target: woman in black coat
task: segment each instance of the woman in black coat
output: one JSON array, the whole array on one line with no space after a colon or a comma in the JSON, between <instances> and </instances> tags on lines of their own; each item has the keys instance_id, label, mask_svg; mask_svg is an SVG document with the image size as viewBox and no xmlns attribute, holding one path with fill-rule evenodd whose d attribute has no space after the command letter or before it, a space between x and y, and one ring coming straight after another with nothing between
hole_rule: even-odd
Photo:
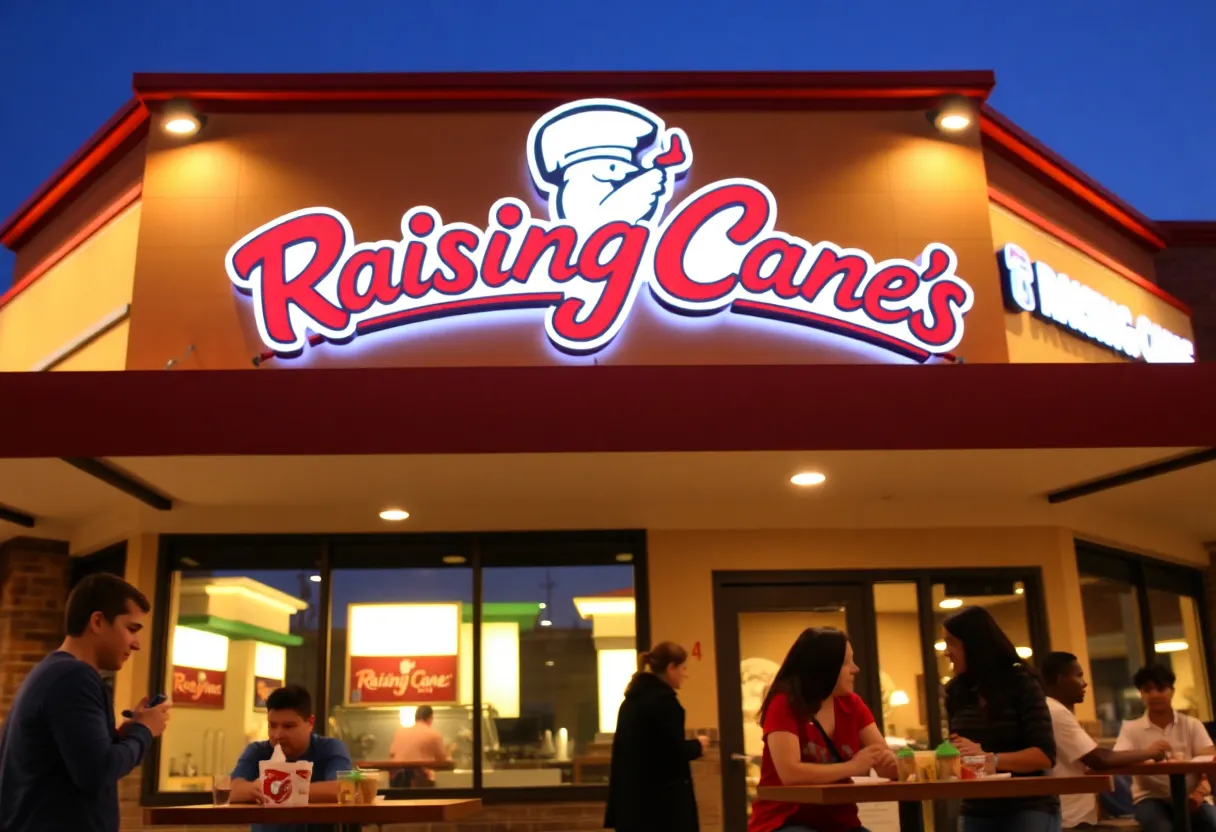
<instances>
[{"instance_id":1,"label":"woman in black coat","mask_svg":"<svg viewBox=\"0 0 1216 832\"><path fill-rule=\"evenodd\" d=\"M619 711L613 746L605 827L624 832L699 832L698 816L689 763L702 755L708 741L704 736L694 740L685 740L685 713L676 694L687 674L687 652L677 644L665 641L640 657L639 670L630 683Z\"/></svg>"}]
</instances>

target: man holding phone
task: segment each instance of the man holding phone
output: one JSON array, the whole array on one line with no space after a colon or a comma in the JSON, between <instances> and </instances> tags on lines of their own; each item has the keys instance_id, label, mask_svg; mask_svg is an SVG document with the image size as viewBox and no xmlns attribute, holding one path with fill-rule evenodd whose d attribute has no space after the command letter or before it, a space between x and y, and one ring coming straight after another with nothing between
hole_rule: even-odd
<instances>
[{"instance_id":1,"label":"man holding phone","mask_svg":"<svg viewBox=\"0 0 1216 832\"><path fill-rule=\"evenodd\" d=\"M116 727L111 693L99 673L120 670L132 653L140 648L140 634L151 605L138 589L114 575L98 574L85 578L70 594L65 615L66 637L61 647L36 666L20 686L0 735L0 832L30 832L59 829L87 832L119 832L118 781L138 765L154 739L164 731L169 718L169 703L150 707L146 699L138 705L121 727Z\"/></svg>"}]
</instances>

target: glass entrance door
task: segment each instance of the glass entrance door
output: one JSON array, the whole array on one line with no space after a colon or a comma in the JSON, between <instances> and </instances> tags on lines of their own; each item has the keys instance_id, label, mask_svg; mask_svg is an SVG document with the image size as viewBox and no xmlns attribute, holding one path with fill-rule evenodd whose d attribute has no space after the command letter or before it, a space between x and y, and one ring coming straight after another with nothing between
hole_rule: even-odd
<instances>
[{"instance_id":1,"label":"glass entrance door","mask_svg":"<svg viewBox=\"0 0 1216 832\"><path fill-rule=\"evenodd\" d=\"M719 698L719 720L724 783L723 828L727 830L745 830L759 777L763 739L757 716L767 689L791 645L807 627L834 627L853 634L855 660L861 669L855 690L868 702L877 702L880 696L877 661L866 655L865 622L872 619L873 596L868 586L860 584L822 585L781 585L722 586L715 593L715 642L718 660Z\"/></svg>"}]
</instances>

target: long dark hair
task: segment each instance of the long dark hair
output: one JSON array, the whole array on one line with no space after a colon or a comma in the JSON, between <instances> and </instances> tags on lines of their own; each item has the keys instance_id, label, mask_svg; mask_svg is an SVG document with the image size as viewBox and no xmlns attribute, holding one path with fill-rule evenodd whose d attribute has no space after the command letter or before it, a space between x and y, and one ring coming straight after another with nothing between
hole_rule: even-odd
<instances>
[{"instance_id":1,"label":"long dark hair","mask_svg":"<svg viewBox=\"0 0 1216 832\"><path fill-rule=\"evenodd\" d=\"M681 645L666 640L654 646L650 651L640 654L638 658L638 669L626 689L626 693L632 690L641 676L647 671L658 676L663 673L670 667L683 665L688 660L688 653Z\"/></svg>"},{"instance_id":2,"label":"long dark hair","mask_svg":"<svg viewBox=\"0 0 1216 832\"><path fill-rule=\"evenodd\" d=\"M768 691L758 714L758 721L762 723L774 696L780 693L787 697L796 716L803 721L809 721L832 695L838 682L849 642L848 636L838 629L827 627L805 629L799 636L788 652Z\"/></svg>"},{"instance_id":3,"label":"long dark hair","mask_svg":"<svg viewBox=\"0 0 1216 832\"><path fill-rule=\"evenodd\" d=\"M973 688L983 699L988 713L1005 703L1012 678L1019 672L1033 672L1019 657L1013 644L986 609L976 606L962 610L945 620L944 629L962 644L965 664L965 668L947 688L948 699L964 696Z\"/></svg>"}]
</instances>

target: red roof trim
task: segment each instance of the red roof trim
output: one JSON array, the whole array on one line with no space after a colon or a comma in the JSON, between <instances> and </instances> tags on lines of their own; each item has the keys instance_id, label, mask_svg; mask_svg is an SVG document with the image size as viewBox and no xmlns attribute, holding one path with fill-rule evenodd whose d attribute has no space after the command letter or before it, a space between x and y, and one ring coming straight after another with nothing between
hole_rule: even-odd
<instances>
[{"instance_id":1,"label":"red roof trim","mask_svg":"<svg viewBox=\"0 0 1216 832\"><path fill-rule=\"evenodd\" d=\"M1190 247L1216 247L1216 219L1207 221L1158 221L1158 225L1163 231L1167 237L1171 246Z\"/></svg>"},{"instance_id":2,"label":"red roof trim","mask_svg":"<svg viewBox=\"0 0 1216 832\"><path fill-rule=\"evenodd\" d=\"M1216 446L1216 364L1110 364L804 365L530 367L78 372L0 374L0 390L22 406L0 408L0 457L267 454L640 452L1060 448ZM352 430L349 414L406 412L426 430ZM216 418L215 402L239 402L241 413L256 414L256 430L242 420ZM909 429L893 429L892 402L902 413L922 414ZM484 417L486 401L511 401L488 422ZM128 408L97 408L97 401L132 402ZM637 402L645 402L647 418L637 419Z\"/></svg>"},{"instance_id":3,"label":"red roof trim","mask_svg":"<svg viewBox=\"0 0 1216 832\"><path fill-rule=\"evenodd\" d=\"M145 104L180 95L216 105L236 106L317 103L467 102L549 101L581 94L613 94L692 103L728 102L779 105L800 102L836 102L841 106L917 106L948 93L960 93L984 103L996 80L990 71L955 72L855 72L831 73L731 72L650 73L646 72L542 73L264 74L136 74L133 82L137 94L10 217L0 225L0 242L11 248L131 137L149 123ZM1166 243L1152 222L993 110L985 107L981 121L982 137L1080 199L1149 246L1159 249Z\"/></svg>"},{"instance_id":4,"label":"red roof trim","mask_svg":"<svg viewBox=\"0 0 1216 832\"><path fill-rule=\"evenodd\" d=\"M1095 181L1069 162L987 105L981 115L981 131L983 140L994 145L1042 176L1055 186L1078 198L1125 233L1129 232L1142 244L1156 250L1165 249L1166 242L1155 223Z\"/></svg>"},{"instance_id":5,"label":"red roof trim","mask_svg":"<svg viewBox=\"0 0 1216 832\"><path fill-rule=\"evenodd\" d=\"M991 186L988 191L990 200L1008 210L1041 230L1082 253L1190 317L1192 313L1190 307L1185 303L1162 289L1154 283L1138 274L1081 239L1036 213L1012 197Z\"/></svg>"},{"instance_id":6,"label":"red roof trim","mask_svg":"<svg viewBox=\"0 0 1216 832\"><path fill-rule=\"evenodd\" d=\"M11 215L0 224L0 242L12 250L29 230L49 213L78 186L114 156L133 136L146 127L149 113L141 101L132 98L62 165Z\"/></svg>"},{"instance_id":7,"label":"red roof trim","mask_svg":"<svg viewBox=\"0 0 1216 832\"><path fill-rule=\"evenodd\" d=\"M17 280L0 298L0 310L11 301L82 245L140 198L142 191L142 181L134 185L104 208L71 237Z\"/></svg>"},{"instance_id":8,"label":"red roof trim","mask_svg":"<svg viewBox=\"0 0 1216 832\"><path fill-rule=\"evenodd\" d=\"M985 100L996 81L991 71L937 72L619 72L258 74L135 74L134 87L141 99L152 101L183 95L209 100L280 101L284 100L381 101L470 99L492 101L507 99L540 100L593 93L691 99L720 96L728 98L864 98L876 100L938 96L952 91Z\"/></svg>"}]
</instances>

